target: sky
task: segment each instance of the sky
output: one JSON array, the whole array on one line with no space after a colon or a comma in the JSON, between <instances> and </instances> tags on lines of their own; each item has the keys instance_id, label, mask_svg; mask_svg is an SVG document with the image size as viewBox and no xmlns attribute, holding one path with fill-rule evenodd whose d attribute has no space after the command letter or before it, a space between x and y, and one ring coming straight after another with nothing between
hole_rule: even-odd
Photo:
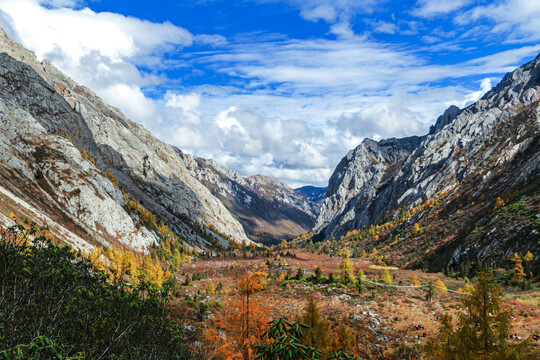
<instances>
[{"instance_id":1,"label":"sky","mask_svg":"<svg viewBox=\"0 0 540 360\"><path fill-rule=\"evenodd\" d=\"M367 137L375 139L427 134L430 124L451 105L463 107L477 100L508 72L536 57L540 51L540 1L524 0L479 1L465 0L161 0L153 1L117 0L0 0L0 26L17 41L36 53L38 59L48 58L62 71L79 83L87 86L107 102L120 108L127 117L142 124L161 140L192 154L215 159L223 166L231 168L246 176L261 174L278 178L295 187L305 185L325 186L340 159Z\"/></svg>"}]
</instances>

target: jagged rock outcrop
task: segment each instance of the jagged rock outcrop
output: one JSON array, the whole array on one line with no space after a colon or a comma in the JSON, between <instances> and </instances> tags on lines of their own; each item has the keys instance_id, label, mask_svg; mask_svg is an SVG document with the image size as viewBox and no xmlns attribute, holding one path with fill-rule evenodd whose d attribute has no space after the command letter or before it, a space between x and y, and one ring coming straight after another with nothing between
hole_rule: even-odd
<instances>
[{"instance_id":1,"label":"jagged rock outcrop","mask_svg":"<svg viewBox=\"0 0 540 360\"><path fill-rule=\"evenodd\" d=\"M239 242L249 241L241 225L209 190L191 175L172 147L159 141L140 125L127 119L119 110L105 103L87 88L79 85L59 71L47 59L40 63L33 54L11 40L4 32L0 32L0 184L18 197L69 227L91 242L108 245L117 242L141 250L158 240L157 235L136 223L136 215L126 213L122 191L137 200L161 219L187 244L198 247L208 247L217 242L226 247L230 237ZM113 184L114 176L119 181L119 189Z\"/></svg>"},{"instance_id":2,"label":"jagged rock outcrop","mask_svg":"<svg viewBox=\"0 0 540 360\"><path fill-rule=\"evenodd\" d=\"M461 110L454 106L450 107L437 121L427 136L402 139L390 139L377 142L367 139L355 149L349 152L337 167L329 182L328 191L314 229L327 239L341 236L351 230L374 224L382 217L401 207L410 207L431 199L441 192L454 188L456 183L466 181L472 176L479 179L475 184L477 195L483 192L516 190L538 179L540 155L532 150L537 147L540 122L540 111L538 105L540 90L540 54L536 59L506 75L499 84L483 96L479 101ZM519 124L510 126L510 119L516 119L526 111L528 117ZM494 187L492 179L495 175L505 180ZM499 173L493 169L494 164L501 169L506 169L507 173Z\"/></svg>"},{"instance_id":3,"label":"jagged rock outcrop","mask_svg":"<svg viewBox=\"0 0 540 360\"><path fill-rule=\"evenodd\" d=\"M336 235L337 230L345 226L356 228L361 223L368 223L370 219L366 218L367 214L362 214L362 217L356 220L356 210L368 204L377 193L380 187L391 179L401 163L410 156L420 143L423 138L415 137L400 139L388 139L377 142L366 138L356 149L352 150L341 160L329 181L326 197L321 207L314 230L318 232L325 228L328 229L327 233L330 237Z\"/></svg>"},{"instance_id":4,"label":"jagged rock outcrop","mask_svg":"<svg viewBox=\"0 0 540 360\"><path fill-rule=\"evenodd\" d=\"M213 159L209 160L183 153L180 149L176 149L179 156L193 176L206 186L216 197L222 201L243 226L251 238L261 241L273 241L277 239L294 237L307 232L312 228L316 215L317 205L296 194L291 187L279 180L260 175L245 177L230 169L223 168Z\"/></svg>"}]
</instances>

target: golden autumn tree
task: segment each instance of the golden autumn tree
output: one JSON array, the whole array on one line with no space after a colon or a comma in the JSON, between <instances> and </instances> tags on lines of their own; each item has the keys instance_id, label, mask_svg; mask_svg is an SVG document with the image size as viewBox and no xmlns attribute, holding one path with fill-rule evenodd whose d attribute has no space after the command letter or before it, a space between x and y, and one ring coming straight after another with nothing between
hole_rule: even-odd
<instances>
[{"instance_id":1,"label":"golden autumn tree","mask_svg":"<svg viewBox=\"0 0 540 360\"><path fill-rule=\"evenodd\" d=\"M442 280L438 279L434 282L434 291L440 293L447 293L447 288L445 284Z\"/></svg>"},{"instance_id":2,"label":"golden autumn tree","mask_svg":"<svg viewBox=\"0 0 540 360\"><path fill-rule=\"evenodd\" d=\"M103 256L103 249L102 247L98 247L92 249L88 256L89 261L99 270L105 270L107 264Z\"/></svg>"},{"instance_id":3,"label":"golden autumn tree","mask_svg":"<svg viewBox=\"0 0 540 360\"><path fill-rule=\"evenodd\" d=\"M207 285L205 290L206 294L214 294L215 292L215 287L212 281L210 281Z\"/></svg>"},{"instance_id":4,"label":"golden autumn tree","mask_svg":"<svg viewBox=\"0 0 540 360\"><path fill-rule=\"evenodd\" d=\"M514 264L514 269L513 267L514 273L513 278L517 281L519 282L523 280L523 279L526 275L523 268L522 264L522 260L520 256L516 253L514 253L514 257L510 260L515 263Z\"/></svg>"},{"instance_id":5,"label":"golden autumn tree","mask_svg":"<svg viewBox=\"0 0 540 360\"><path fill-rule=\"evenodd\" d=\"M256 296L257 292L265 289L267 272L254 269L240 273L234 296L228 302L221 313L207 325L204 335L211 352L216 354L216 359L229 360L243 359L248 360L254 359L253 346L261 342L269 321L269 308Z\"/></svg>"},{"instance_id":6,"label":"golden autumn tree","mask_svg":"<svg viewBox=\"0 0 540 360\"><path fill-rule=\"evenodd\" d=\"M343 256L343 259L340 265L339 264L339 268L340 274L339 272L340 281L344 284L354 284L356 280L355 279L354 273L350 258L349 257L349 252L345 249L341 252L341 256Z\"/></svg>"},{"instance_id":7,"label":"golden autumn tree","mask_svg":"<svg viewBox=\"0 0 540 360\"><path fill-rule=\"evenodd\" d=\"M388 284L392 284L392 278L387 268L386 267L381 278L382 281Z\"/></svg>"},{"instance_id":8,"label":"golden autumn tree","mask_svg":"<svg viewBox=\"0 0 540 360\"><path fill-rule=\"evenodd\" d=\"M533 254L532 254L529 250L523 258L523 261L527 263L533 260L534 258Z\"/></svg>"},{"instance_id":9,"label":"golden autumn tree","mask_svg":"<svg viewBox=\"0 0 540 360\"><path fill-rule=\"evenodd\" d=\"M505 202L502 198L498 197L497 196L496 201L492 212L494 213L498 211L498 210L504 206L505 206Z\"/></svg>"},{"instance_id":10,"label":"golden autumn tree","mask_svg":"<svg viewBox=\"0 0 540 360\"><path fill-rule=\"evenodd\" d=\"M416 273L413 273L409 282L409 286L420 286L421 284L417 277Z\"/></svg>"},{"instance_id":11,"label":"golden autumn tree","mask_svg":"<svg viewBox=\"0 0 540 360\"><path fill-rule=\"evenodd\" d=\"M419 227L418 223L415 223L412 228L411 233L414 235L418 234L420 231L420 225Z\"/></svg>"}]
</instances>

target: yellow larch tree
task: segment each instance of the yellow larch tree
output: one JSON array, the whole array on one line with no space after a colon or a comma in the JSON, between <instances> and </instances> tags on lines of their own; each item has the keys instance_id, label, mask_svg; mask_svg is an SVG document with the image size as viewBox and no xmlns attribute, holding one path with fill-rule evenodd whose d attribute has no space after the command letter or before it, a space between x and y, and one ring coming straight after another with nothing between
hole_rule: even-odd
<instances>
[{"instance_id":1,"label":"yellow larch tree","mask_svg":"<svg viewBox=\"0 0 540 360\"><path fill-rule=\"evenodd\" d=\"M420 286L421 284L417 277L416 273L413 273L409 282L409 286Z\"/></svg>"},{"instance_id":2,"label":"yellow larch tree","mask_svg":"<svg viewBox=\"0 0 540 360\"><path fill-rule=\"evenodd\" d=\"M434 282L433 290L436 292L441 293L445 293L447 292L447 288L445 284L442 280L438 279Z\"/></svg>"},{"instance_id":3,"label":"yellow larch tree","mask_svg":"<svg viewBox=\"0 0 540 360\"><path fill-rule=\"evenodd\" d=\"M391 284L392 282L392 278L387 268L386 267L381 278L382 281L388 284Z\"/></svg>"}]
</instances>

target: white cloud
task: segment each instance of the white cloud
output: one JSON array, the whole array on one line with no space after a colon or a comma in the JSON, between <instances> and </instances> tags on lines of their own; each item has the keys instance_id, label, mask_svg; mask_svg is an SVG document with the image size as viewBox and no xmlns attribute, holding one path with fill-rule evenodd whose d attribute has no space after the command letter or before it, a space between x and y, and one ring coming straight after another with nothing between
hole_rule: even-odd
<instances>
[{"instance_id":1,"label":"white cloud","mask_svg":"<svg viewBox=\"0 0 540 360\"><path fill-rule=\"evenodd\" d=\"M513 42L536 41L540 40L540 2L532 0L507 0L503 1L498 1L482 6L477 6L456 18L456 21L460 24L469 24L487 19L493 22L495 26L490 26L487 30L493 34L501 35L505 35L507 42Z\"/></svg>"},{"instance_id":2,"label":"white cloud","mask_svg":"<svg viewBox=\"0 0 540 360\"><path fill-rule=\"evenodd\" d=\"M372 22L371 24L373 28L373 32L390 34L394 34L398 31L398 27L397 25L393 23L387 22L381 20L381 21Z\"/></svg>"},{"instance_id":3,"label":"white cloud","mask_svg":"<svg viewBox=\"0 0 540 360\"><path fill-rule=\"evenodd\" d=\"M143 93L139 87L126 85L128 84L115 83L101 89L100 90L101 96L122 110L127 117L131 119L136 119L144 125L148 127L153 125L152 122L155 121L156 107L152 100L148 99Z\"/></svg>"},{"instance_id":4,"label":"white cloud","mask_svg":"<svg viewBox=\"0 0 540 360\"><path fill-rule=\"evenodd\" d=\"M79 7L85 4L85 0L39 0L39 4L40 4L47 7L58 8L65 7L74 8Z\"/></svg>"},{"instance_id":5,"label":"white cloud","mask_svg":"<svg viewBox=\"0 0 540 360\"><path fill-rule=\"evenodd\" d=\"M184 119L186 123L195 124L200 123L202 116L199 110L199 107L201 103L201 98L200 94L194 93L184 95L182 94L176 94L169 91L164 95L165 106L178 109L181 111L181 114L176 114Z\"/></svg>"},{"instance_id":6,"label":"white cloud","mask_svg":"<svg viewBox=\"0 0 540 360\"><path fill-rule=\"evenodd\" d=\"M337 19L337 14L336 10L333 5L327 4L321 4L311 8L306 8L301 11L301 15L307 20L316 21L321 19L327 22L333 22Z\"/></svg>"},{"instance_id":7,"label":"white cloud","mask_svg":"<svg viewBox=\"0 0 540 360\"><path fill-rule=\"evenodd\" d=\"M48 7L39 6L39 0L0 0L0 24L40 58L47 56L64 72L125 112L127 116L141 123L160 138L189 152L209 157L246 175L261 173L293 183L324 185L338 161L365 137L381 138L426 133L430 124L450 104L464 106L482 95L499 74L510 70L540 50L540 46L530 45L464 62L447 65L433 65L426 54L430 51L450 51L453 43L426 45L420 51L401 45L383 43L352 33L351 22L355 14L373 12L376 1L361 2L350 0L284 0L298 8L301 16L310 21L324 21L336 36L335 40L310 38L306 40L290 39L281 34L245 34L229 40L219 35L194 34L171 23L155 23L112 13L97 13L83 6L84 2L67 0L49 1ZM158 70L189 66L232 76L234 80L224 86L197 86L185 88L160 76ZM371 27L373 33L420 33L423 29L421 22L362 21ZM204 53L191 53L189 57L169 58L167 52L176 53L194 43L208 47ZM470 87L443 84L448 80L472 75L483 81ZM497 6L474 13L478 20L494 15ZM441 39L455 37L455 33L435 29L430 35ZM144 94L149 90L161 94L165 88L165 94L154 100ZM141 71L141 66L155 70L151 75ZM399 31L397 24L411 29Z\"/></svg>"},{"instance_id":8,"label":"white cloud","mask_svg":"<svg viewBox=\"0 0 540 360\"><path fill-rule=\"evenodd\" d=\"M412 11L412 14L420 17L427 18L433 18L439 16L446 15L454 12L468 5L472 0L418 0L417 4L417 8Z\"/></svg>"}]
</instances>

